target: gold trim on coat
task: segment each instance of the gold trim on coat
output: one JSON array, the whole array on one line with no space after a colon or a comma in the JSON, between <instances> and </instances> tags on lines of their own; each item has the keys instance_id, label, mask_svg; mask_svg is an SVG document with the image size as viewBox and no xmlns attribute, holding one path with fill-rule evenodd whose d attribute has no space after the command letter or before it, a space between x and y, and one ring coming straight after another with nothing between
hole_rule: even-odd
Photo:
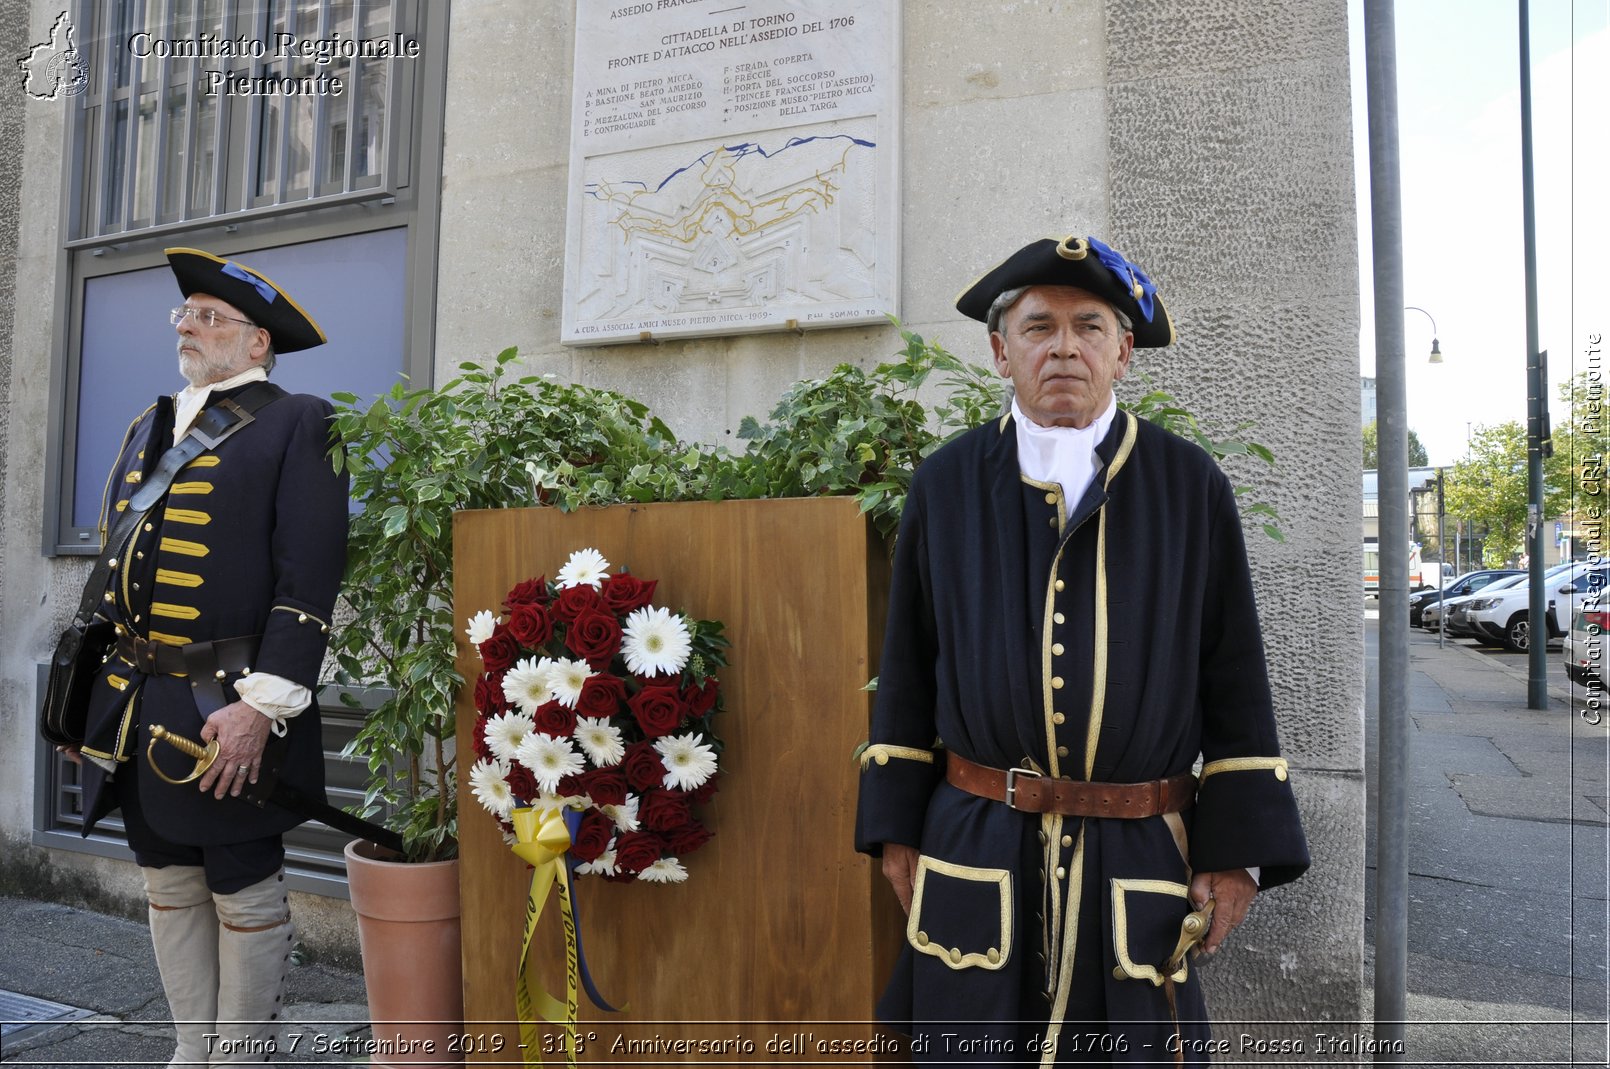
<instances>
[{"instance_id":1,"label":"gold trim on coat","mask_svg":"<svg viewBox=\"0 0 1610 1069\"><path fill-rule=\"evenodd\" d=\"M906 932L907 941L917 952L933 956L954 971L974 967L992 971L1001 969L1010 957L1013 933L1012 912L1013 908L1011 873L1007 870L960 865L926 856L919 856ZM964 951L959 947L948 947L932 942L921 926L922 909L927 878L931 871L946 877L980 883L992 883L997 886L999 906L999 945L982 952Z\"/></svg>"}]
</instances>

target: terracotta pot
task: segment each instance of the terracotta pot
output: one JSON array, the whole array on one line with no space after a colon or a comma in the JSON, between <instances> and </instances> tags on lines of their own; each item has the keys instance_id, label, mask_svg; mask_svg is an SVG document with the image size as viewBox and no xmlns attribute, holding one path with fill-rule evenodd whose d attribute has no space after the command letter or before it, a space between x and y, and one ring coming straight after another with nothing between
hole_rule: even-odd
<instances>
[{"instance_id":1,"label":"terracotta pot","mask_svg":"<svg viewBox=\"0 0 1610 1069\"><path fill-rule=\"evenodd\" d=\"M344 848L352 906L358 916L361 949L375 1049L370 1064L378 1066L461 1066L463 1058L454 1050L453 1037L463 1035L463 1005L458 862L403 863L393 853L366 841L353 841Z\"/></svg>"}]
</instances>

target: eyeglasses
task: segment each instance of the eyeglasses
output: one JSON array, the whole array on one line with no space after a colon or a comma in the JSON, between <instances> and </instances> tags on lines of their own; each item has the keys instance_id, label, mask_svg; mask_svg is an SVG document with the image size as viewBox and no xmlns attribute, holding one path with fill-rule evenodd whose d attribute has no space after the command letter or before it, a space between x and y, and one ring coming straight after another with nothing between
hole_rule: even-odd
<instances>
[{"instance_id":1,"label":"eyeglasses","mask_svg":"<svg viewBox=\"0 0 1610 1069\"><path fill-rule=\"evenodd\" d=\"M197 308L189 306L185 306L170 310L170 323L174 325L180 324L188 317L193 317L197 323L209 327L216 327L220 321L226 321L239 323L250 326L258 326L254 322L247 320L223 315L210 308Z\"/></svg>"}]
</instances>

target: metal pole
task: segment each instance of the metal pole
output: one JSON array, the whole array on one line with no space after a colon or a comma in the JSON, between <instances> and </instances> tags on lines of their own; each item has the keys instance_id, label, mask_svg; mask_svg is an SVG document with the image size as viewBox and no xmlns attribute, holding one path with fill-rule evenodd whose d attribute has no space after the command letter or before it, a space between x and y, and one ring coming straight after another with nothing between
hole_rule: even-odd
<instances>
[{"instance_id":1,"label":"metal pole","mask_svg":"<svg viewBox=\"0 0 1610 1069\"><path fill-rule=\"evenodd\" d=\"M1448 578L1444 571L1446 556L1444 545L1444 470L1440 465L1437 469L1437 512L1438 574L1439 606L1444 602ZM1445 614L1439 613L1439 649L1445 648L1446 642Z\"/></svg>"},{"instance_id":2,"label":"metal pole","mask_svg":"<svg viewBox=\"0 0 1610 1069\"><path fill-rule=\"evenodd\" d=\"M1364 10L1378 414L1379 590L1379 696L1378 701L1375 968L1375 1039L1384 1041L1374 1058L1376 1065L1403 1061L1407 958L1407 777L1410 737L1407 710L1408 648L1408 490L1402 258L1402 224L1396 86L1394 0L1365 0Z\"/></svg>"},{"instance_id":3,"label":"metal pole","mask_svg":"<svg viewBox=\"0 0 1610 1069\"><path fill-rule=\"evenodd\" d=\"M1546 403L1539 346L1532 148L1531 93L1528 0L1519 0L1520 98L1523 213L1523 250L1525 271L1528 419L1527 445L1528 463L1528 521L1526 542L1529 562L1528 708L1542 711L1548 707L1546 650L1549 631L1546 616L1542 451L1543 407Z\"/></svg>"}]
</instances>

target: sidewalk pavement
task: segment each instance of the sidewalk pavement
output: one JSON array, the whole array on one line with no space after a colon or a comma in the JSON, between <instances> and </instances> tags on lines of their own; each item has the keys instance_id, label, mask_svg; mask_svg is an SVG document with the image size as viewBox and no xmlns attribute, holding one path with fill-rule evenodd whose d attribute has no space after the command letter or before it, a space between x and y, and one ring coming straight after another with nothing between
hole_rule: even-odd
<instances>
[{"instance_id":1,"label":"sidewalk pavement","mask_svg":"<svg viewBox=\"0 0 1610 1069\"><path fill-rule=\"evenodd\" d=\"M7 1066L165 1066L173 1051L174 1036L146 924L48 902L0 896L0 1037L0 1061ZM298 963L293 953L281 1030L281 1051L273 1064L326 1064L367 1063L368 1057L355 1053L370 1034L363 975L320 964ZM31 1003L32 998L60 1005L56 1008ZM299 1036L295 1050L287 1052L292 1036Z\"/></svg>"}]
</instances>

